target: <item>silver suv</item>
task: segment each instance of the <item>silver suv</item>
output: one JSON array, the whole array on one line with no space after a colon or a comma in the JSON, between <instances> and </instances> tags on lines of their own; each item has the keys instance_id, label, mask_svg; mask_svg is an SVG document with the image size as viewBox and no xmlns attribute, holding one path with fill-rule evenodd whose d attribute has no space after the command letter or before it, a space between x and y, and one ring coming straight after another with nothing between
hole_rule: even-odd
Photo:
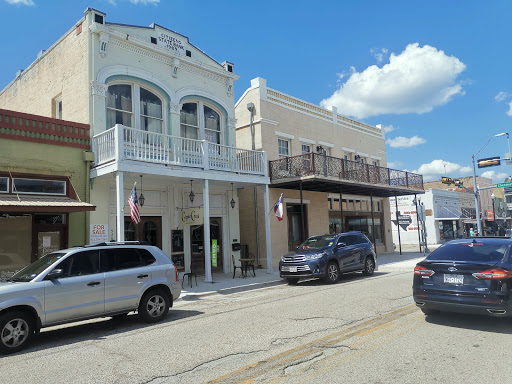
<instances>
[{"instance_id":1,"label":"silver suv","mask_svg":"<svg viewBox=\"0 0 512 384\"><path fill-rule=\"evenodd\" d=\"M43 257L18 272L6 282L0 284L0 352L6 354L19 351L27 345L33 336L43 327L106 316L121 317L136 310L143 321L150 323L162 320L181 292L177 269L167 255L157 247L138 242L124 242L122 243L103 243L67 249L54 252Z\"/></svg>"}]
</instances>

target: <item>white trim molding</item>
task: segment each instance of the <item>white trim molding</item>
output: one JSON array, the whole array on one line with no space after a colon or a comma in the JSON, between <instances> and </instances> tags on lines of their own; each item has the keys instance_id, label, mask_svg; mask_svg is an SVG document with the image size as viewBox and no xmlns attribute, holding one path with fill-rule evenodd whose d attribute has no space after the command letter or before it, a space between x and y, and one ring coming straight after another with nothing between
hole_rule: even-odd
<instances>
[{"instance_id":1,"label":"white trim molding","mask_svg":"<svg viewBox=\"0 0 512 384\"><path fill-rule=\"evenodd\" d=\"M299 136L299 141L302 142L312 144L316 144L316 141L314 140L304 138L300 137Z\"/></svg>"},{"instance_id":2,"label":"white trim molding","mask_svg":"<svg viewBox=\"0 0 512 384\"><path fill-rule=\"evenodd\" d=\"M345 152L354 153L356 152L355 149L350 148L346 147L341 147L341 149Z\"/></svg>"},{"instance_id":3,"label":"white trim molding","mask_svg":"<svg viewBox=\"0 0 512 384\"><path fill-rule=\"evenodd\" d=\"M322 141L319 140L318 143L320 145L327 147L333 148L334 146L334 144L329 143Z\"/></svg>"},{"instance_id":4,"label":"white trim molding","mask_svg":"<svg viewBox=\"0 0 512 384\"><path fill-rule=\"evenodd\" d=\"M370 156L366 153L361 152L357 152L357 156L358 154L359 156L368 158Z\"/></svg>"},{"instance_id":5,"label":"white trim molding","mask_svg":"<svg viewBox=\"0 0 512 384\"><path fill-rule=\"evenodd\" d=\"M378 156L370 155L370 158L377 160L382 160L382 158Z\"/></svg>"},{"instance_id":6,"label":"white trim molding","mask_svg":"<svg viewBox=\"0 0 512 384\"><path fill-rule=\"evenodd\" d=\"M281 132L279 131L275 131L275 135L281 137L289 139L294 139L295 137L295 136L290 134Z\"/></svg>"},{"instance_id":7,"label":"white trim molding","mask_svg":"<svg viewBox=\"0 0 512 384\"><path fill-rule=\"evenodd\" d=\"M283 202L285 203L300 204L301 200L296 198L283 198ZM310 200L308 199L304 199L302 200L303 204L310 204Z\"/></svg>"}]
</instances>

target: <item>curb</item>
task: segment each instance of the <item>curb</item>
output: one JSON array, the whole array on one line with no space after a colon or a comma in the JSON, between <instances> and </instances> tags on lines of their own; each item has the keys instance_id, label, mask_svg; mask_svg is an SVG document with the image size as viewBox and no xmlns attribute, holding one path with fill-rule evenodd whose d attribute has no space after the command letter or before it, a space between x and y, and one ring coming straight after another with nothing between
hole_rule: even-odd
<instances>
[{"instance_id":1,"label":"curb","mask_svg":"<svg viewBox=\"0 0 512 384\"><path fill-rule=\"evenodd\" d=\"M191 292L186 294L179 297L178 301L193 301L198 299L202 297L214 295L219 294L223 295L246 291L254 289L259 289L274 286L287 284L284 280L280 279L278 280L273 280L265 282L257 282L250 284L233 287L221 288L221 289L203 292L199 292L195 293Z\"/></svg>"}]
</instances>

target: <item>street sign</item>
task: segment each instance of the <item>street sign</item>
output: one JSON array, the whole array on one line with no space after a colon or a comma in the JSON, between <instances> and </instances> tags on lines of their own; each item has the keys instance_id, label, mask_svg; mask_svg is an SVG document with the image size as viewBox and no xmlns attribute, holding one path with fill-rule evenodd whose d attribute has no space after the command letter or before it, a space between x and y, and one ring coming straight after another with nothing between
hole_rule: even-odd
<instances>
[{"instance_id":1,"label":"street sign","mask_svg":"<svg viewBox=\"0 0 512 384\"><path fill-rule=\"evenodd\" d=\"M510 182L498 183L496 184L496 188L499 188L512 187L512 181Z\"/></svg>"}]
</instances>

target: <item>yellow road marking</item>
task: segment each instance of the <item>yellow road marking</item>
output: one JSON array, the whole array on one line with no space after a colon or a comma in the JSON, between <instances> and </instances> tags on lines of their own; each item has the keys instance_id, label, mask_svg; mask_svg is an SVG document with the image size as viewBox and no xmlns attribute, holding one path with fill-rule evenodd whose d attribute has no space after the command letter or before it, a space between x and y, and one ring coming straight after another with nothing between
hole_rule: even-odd
<instances>
[{"instance_id":1,"label":"yellow road marking","mask_svg":"<svg viewBox=\"0 0 512 384\"><path fill-rule=\"evenodd\" d=\"M212 384L226 382L249 382L264 372L261 371L268 371L284 365L290 361L297 360L305 356L316 353L328 346L358 335L366 335L388 326L393 321L416 310L415 305L412 304L407 306L364 322L328 335L310 342L282 352L267 359L246 366L209 381L207 383ZM243 376L236 379L235 376Z\"/></svg>"}]
</instances>

